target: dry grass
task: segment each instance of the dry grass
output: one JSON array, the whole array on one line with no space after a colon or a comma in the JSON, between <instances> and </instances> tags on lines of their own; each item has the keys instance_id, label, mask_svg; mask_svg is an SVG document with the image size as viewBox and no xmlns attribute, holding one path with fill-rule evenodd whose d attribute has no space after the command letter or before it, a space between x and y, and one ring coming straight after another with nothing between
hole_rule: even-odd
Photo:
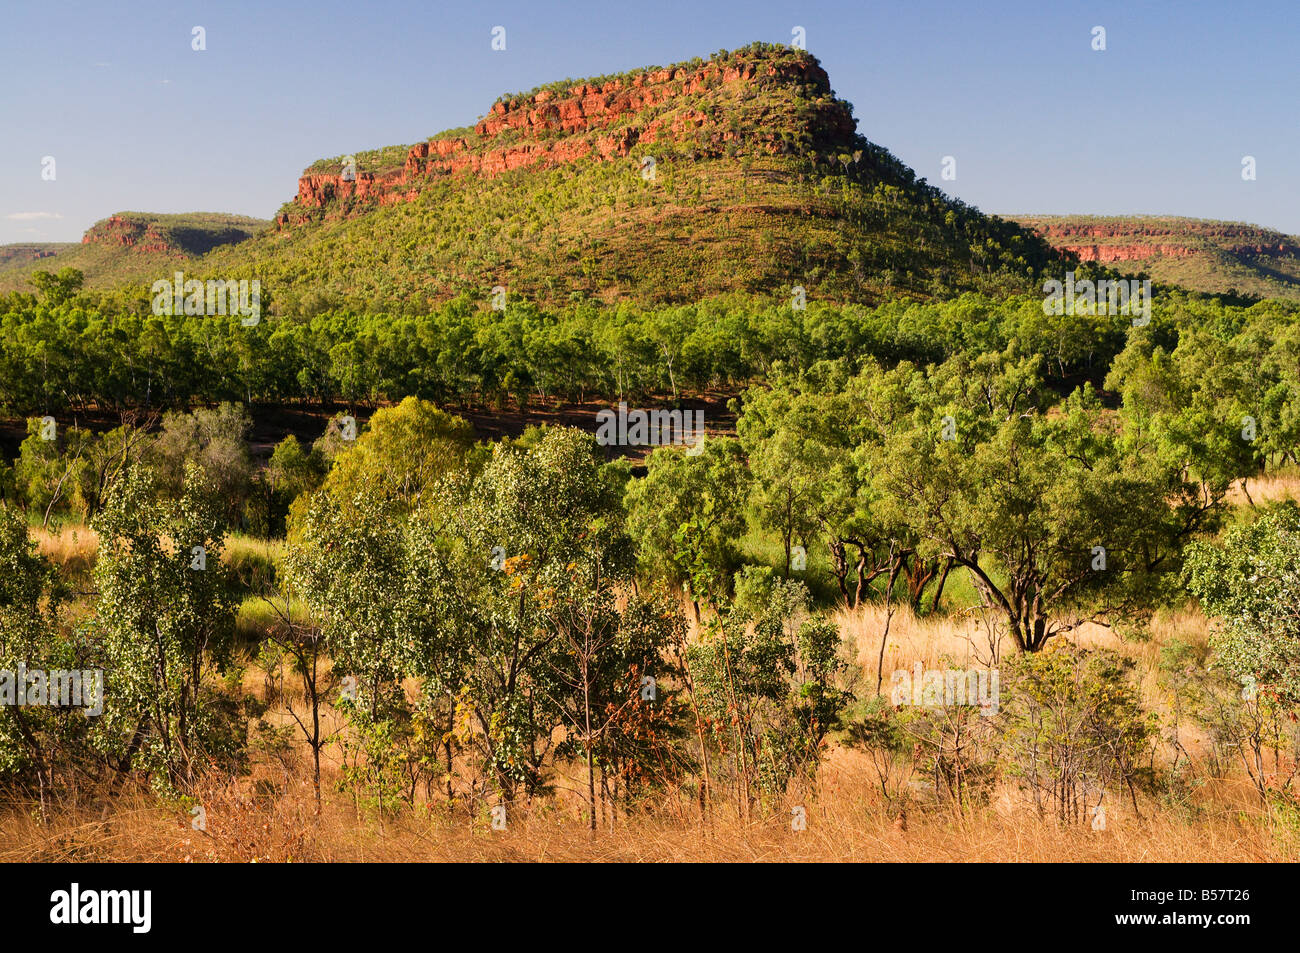
<instances>
[{"instance_id":1,"label":"dry grass","mask_svg":"<svg viewBox=\"0 0 1300 953\"><path fill-rule=\"evenodd\" d=\"M114 798L112 807L67 811L42 824L21 810L0 816L0 861L330 862L349 861L798 861L959 862L987 861L1292 862L1300 859L1296 832L1232 802L1238 798L1247 806L1247 791L1221 792L1222 806L1191 819L1167 812L1146 812L1140 819L1118 804L1109 812L1106 831L1062 825L998 803L964 816L949 812L913 813L901 828L868 782L869 771L858 754L837 749L824 769L819 791L778 806L746 823L720 810L706 827L694 813L683 820L672 810L621 819L613 829L587 832L574 805L560 801L511 810L506 831L491 831L487 815L447 814L441 806L384 819L356 810L344 799L330 798L317 818L306 779L292 775L283 783L244 780L203 791L207 830L194 831L185 805L165 806L144 792ZM789 807L797 802L807 806L807 831L791 830Z\"/></svg>"},{"instance_id":2,"label":"dry grass","mask_svg":"<svg viewBox=\"0 0 1300 953\"><path fill-rule=\"evenodd\" d=\"M86 525L65 525L55 532L39 527L33 528L30 532L31 538L36 542L39 553L54 563L64 575L75 577L85 577L93 567L99 547L99 536Z\"/></svg>"},{"instance_id":3,"label":"dry grass","mask_svg":"<svg viewBox=\"0 0 1300 953\"><path fill-rule=\"evenodd\" d=\"M1249 507L1252 502L1257 506L1264 503L1287 500L1300 501L1300 470L1290 467L1271 471L1262 476L1253 478L1246 482L1244 488L1241 481L1235 482L1230 489L1227 499L1230 506Z\"/></svg>"},{"instance_id":4,"label":"dry grass","mask_svg":"<svg viewBox=\"0 0 1300 953\"><path fill-rule=\"evenodd\" d=\"M83 806L56 810L42 823L26 805L0 811L0 861L177 861L181 862L314 861L715 861L1089 862L1104 861L1201 862L1294 862L1300 859L1300 826L1262 808L1242 779L1213 779L1197 766L1199 785L1179 810L1142 797L1136 815L1131 804L1108 800L1105 831L1039 818L1022 793L1009 783L996 788L989 802L962 814L917 797L908 807L905 823L881 792L869 757L855 750L832 747L814 789L792 794L742 821L731 806L719 802L706 825L689 795L667 796L653 808L618 819L612 828L587 832L574 765L557 765L557 795L510 808L507 831L491 831L487 803L472 811L435 802L386 817L356 804L338 789L339 753L336 742L324 752L324 810L316 816L304 746L277 756L263 755L250 777L206 784L197 795L206 812L206 831L193 831L187 804L163 802L146 790L84 801ZM972 618L916 618L904 607L893 616L885 656L885 675L913 664L979 666L988 653L978 626ZM1168 701L1157 680L1160 649L1173 638L1204 645L1209 625L1199 611L1189 609L1156 617L1146 640L1121 640L1113 630L1089 625L1071 635L1082 645L1111 648L1133 659L1147 704L1168 720ZM872 690L884 622L883 608L870 606L834 616L855 651L859 693ZM245 672L244 690L266 697L264 678L251 668ZM808 830L792 831L789 811L795 804L807 808ZM280 696L266 716L272 725L289 725ZM1184 744L1195 753L1196 741L1184 725ZM291 678L284 687L295 699L299 693Z\"/></svg>"}]
</instances>

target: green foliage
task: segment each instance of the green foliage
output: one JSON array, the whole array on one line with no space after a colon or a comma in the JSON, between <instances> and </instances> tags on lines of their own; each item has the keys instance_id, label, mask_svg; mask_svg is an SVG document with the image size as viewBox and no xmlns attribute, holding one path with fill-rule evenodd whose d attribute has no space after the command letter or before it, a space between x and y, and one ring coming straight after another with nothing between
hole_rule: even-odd
<instances>
[{"instance_id":1,"label":"green foliage","mask_svg":"<svg viewBox=\"0 0 1300 953\"><path fill-rule=\"evenodd\" d=\"M468 423L439 409L429 402L409 396L397 406L378 410L352 445L338 454L323 483L325 491L341 499L347 499L364 489L393 501L404 511L417 508L437 481L458 468L472 443L473 429Z\"/></svg>"},{"instance_id":2,"label":"green foliage","mask_svg":"<svg viewBox=\"0 0 1300 953\"><path fill-rule=\"evenodd\" d=\"M22 669L50 672L90 669L95 657L93 645L63 629L63 608L66 594L53 566L40 556L28 537L26 522L18 511L0 503L0 669L11 693L19 689L15 682L22 678ZM0 783L41 797L42 808L46 798L74 781L77 770L85 768L87 757L86 737L91 724L81 710L42 705L19 706L11 694L0 706ZM85 684L82 691L93 694L93 685Z\"/></svg>"},{"instance_id":3,"label":"green foliage","mask_svg":"<svg viewBox=\"0 0 1300 953\"><path fill-rule=\"evenodd\" d=\"M99 536L100 548L94 576L98 592L94 631L104 650L109 684L103 719L97 724L97 747L121 769L132 768L149 772L160 787L185 789L210 762L235 770L242 759L247 713L216 679L230 661L236 605L230 575L222 563L223 507L216 486L194 465L187 468L180 496L174 500L161 496L148 471L132 470L92 525Z\"/></svg>"},{"instance_id":4,"label":"green foliage","mask_svg":"<svg viewBox=\"0 0 1300 953\"><path fill-rule=\"evenodd\" d=\"M56 273L38 270L32 273L30 283L38 289L47 303L57 306L71 300L80 290L84 281L84 274L80 270L70 267L63 267Z\"/></svg>"},{"instance_id":5,"label":"green foliage","mask_svg":"<svg viewBox=\"0 0 1300 953\"><path fill-rule=\"evenodd\" d=\"M1152 454L1141 433L1126 428L1104 412L1088 386L1072 394L1058 413L1046 414L1047 396L1035 375L1035 362L1007 354L955 359L924 373L903 365L884 375L883 386L897 378L898 398L874 420L879 450L873 478L888 519L908 526L920 541L919 548L967 569L984 603L1002 612L1009 635L1021 650L1039 650L1049 638L1099 614L1119 618L1157 602L1187 538L1212 524L1222 495L1205 497L1188 478L1186 463Z\"/></svg>"},{"instance_id":6,"label":"green foliage","mask_svg":"<svg viewBox=\"0 0 1300 953\"><path fill-rule=\"evenodd\" d=\"M628 530L638 547L642 569L652 580L689 588L696 601L701 597L712 600L725 594L739 559L736 543L744 530L744 501L749 478L737 440L705 438L695 454L675 447L659 447L648 458L646 476L629 484L627 492Z\"/></svg>"},{"instance_id":7,"label":"green foliage","mask_svg":"<svg viewBox=\"0 0 1300 953\"><path fill-rule=\"evenodd\" d=\"M1217 664L1239 684L1288 706L1300 705L1300 628L1292 614L1300 589L1300 511L1292 504L1264 514L1251 524L1230 528L1219 545L1199 542L1190 547L1185 572L1186 585L1200 600L1207 614L1220 620L1212 639Z\"/></svg>"},{"instance_id":8,"label":"green foliage","mask_svg":"<svg viewBox=\"0 0 1300 953\"><path fill-rule=\"evenodd\" d=\"M252 421L243 405L222 402L215 410L202 408L189 413L170 412L163 416L161 432L150 446L147 459L154 469L160 491L175 500L184 493L187 471L192 466L197 466L222 502L230 525L237 523L244 502L250 493L253 470L247 439L252 427Z\"/></svg>"},{"instance_id":9,"label":"green foliage","mask_svg":"<svg viewBox=\"0 0 1300 953\"><path fill-rule=\"evenodd\" d=\"M1036 371L1043 384L1062 391L1086 377L1100 385L1114 356L1126 347L1124 325L1115 318L1044 317L1038 295L1000 300L970 294L943 303L891 302L874 308L834 305L810 299L807 310L793 311L786 297L727 296L679 307L607 306L584 302L546 310L511 293L505 312L492 312L481 291L438 306L405 305L393 313L374 312L369 301L352 310L335 303L305 317L265 315L256 327L243 327L238 317L152 316L147 300L101 299L95 308L52 307L21 294L0 297L0 409L39 416L84 412L231 402L340 401L383 403L414 397L447 406L504 406L597 397L645 400L657 394L741 390L757 379L800 378L822 361L843 362L843 373L851 375L873 361L889 368L905 360L922 367L969 353L1002 353L1014 345L1018 361L1037 357ZM1240 436L1244 411L1258 420L1257 450L1283 459L1300 441L1296 399L1296 306L1270 302L1244 309L1206 303L1173 294L1158 299L1151 327L1131 330L1126 357L1117 363L1111 386L1118 390L1144 387L1132 368L1156 347L1174 349L1183 330L1212 327L1216 336L1240 336L1243 344L1217 360L1253 362L1245 387L1231 382L1236 405L1220 408L1211 433ZM1067 344L1055 323L1073 322Z\"/></svg>"}]
</instances>

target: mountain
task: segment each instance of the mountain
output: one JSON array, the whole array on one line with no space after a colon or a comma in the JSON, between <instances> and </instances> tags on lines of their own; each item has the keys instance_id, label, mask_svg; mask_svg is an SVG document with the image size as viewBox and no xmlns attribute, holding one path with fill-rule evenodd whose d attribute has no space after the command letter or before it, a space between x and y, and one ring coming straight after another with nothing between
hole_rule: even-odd
<instances>
[{"instance_id":1,"label":"mountain","mask_svg":"<svg viewBox=\"0 0 1300 953\"><path fill-rule=\"evenodd\" d=\"M210 249L163 226L166 216L118 215L92 228L80 249L58 251L45 266L76 265L89 273L92 285L156 280L182 264L193 277L259 278L278 312L309 313L341 305L359 310L414 310L464 294L482 302L497 285L548 305L586 299L658 304L736 293L789 299L797 285L812 299L873 302L900 295L927 298L974 290L996 293L1027 290L1048 265L1058 272L1060 254L1031 232L947 197L858 131L852 106L835 96L825 71L808 52L769 43L711 57L584 80L566 80L497 99L475 126L436 133L429 140L317 161L303 171L295 197L276 214L274 226L240 240L232 230Z\"/></svg>"},{"instance_id":2,"label":"mountain","mask_svg":"<svg viewBox=\"0 0 1300 953\"><path fill-rule=\"evenodd\" d=\"M75 243L20 243L16 244L0 245L0 272L12 265L16 268L22 270L30 266L33 270L40 267L39 262L52 257L59 253L76 247Z\"/></svg>"},{"instance_id":3,"label":"mountain","mask_svg":"<svg viewBox=\"0 0 1300 953\"><path fill-rule=\"evenodd\" d=\"M1095 261L1130 272L1144 271L1157 281L1178 284L1194 290L1216 293L1234 292L1262 297L1300 298L1300 238L1249 224L1175 217L1025 216L1010 217L1039 234L1055 247L1084 261Z\"/></svg>"},{"instance_id":4,"label":"mountain","mask_svg":"<svg viewBox=\"0 0 1300 953\"><path fill-rule=\"evenodd\" d=\"M885 150L859 135L851 106L836 97L818 60L802 50L759 44L668 67L558 83L499 98L473 127L439 133L426 141L315 162L300 178L295 198L276 215L276 230L212 255L205 265L264 280L283 305L305 298L371 308L393 304L412 307L465 293L482 300L495 285L547 302L592 298L608 301L683 302L730 292L788 297L797 284L810 296L870 302L901 293L927 297L969 289L996 291L1022 288L1058 255L1029 232L943 196Z\"/></svg>"},{"instance_id":5,"label":"mountain","mask_svg":"<svg viewBox=\"0 0 1300 953\"><path fill-rule=\"evenodd\" d=\"M84 271L87 287L108 287L130 281L151 281L166 275L169 269L195 261L218 246L245 241L271 224L268 220L222 213L160 214L123 211L93 224L79 243L17 244L0 246L0 290L33 290L26 280L33 270L56 271L66 266Z\"/></svg>"}]
</instances>

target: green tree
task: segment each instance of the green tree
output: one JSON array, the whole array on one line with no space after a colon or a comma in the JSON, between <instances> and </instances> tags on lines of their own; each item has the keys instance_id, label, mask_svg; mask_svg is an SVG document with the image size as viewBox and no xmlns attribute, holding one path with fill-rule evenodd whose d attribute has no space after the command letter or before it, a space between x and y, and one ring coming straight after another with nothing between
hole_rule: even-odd
<instances>
[{"instance_id":1,"label":"green tree","mask_svg":"<svg viewBox=\"0 0 1300 953\"><path fill-rule=\"evenodd\" d=\"M1221 621L1211 637L1217 665L1253 693L1271 696L1288 706L1300 706L1300 621L1295 616L1296 597L1300 590L1300 510L1291 503L1267 513L1252 522L1227 530L1220 544L1198 542L1189 547L1184 574L1188 588L1197 596L1207 614Z\"/></svg>"},{"instance_id":2,"label":"green tree","mask_svg":"<svg viewBox=\"0 0 1300 953\"><path fill-rule=\"evenodd\" d=\"M229 570L222 564L223 510L217 489L193 464L188 468L179 500L162 498L148 470L133 469L92 524L100 540L94 576L98 591L95 628L109 664L108 696L99 736L100 749L115 759L118 770L142 769L163 787L190 788L209 762L234 769L242 762L247 713L212 678L230 664L236 606Z\"/></svg>"},{"instance_id":3,"label":"green tree","mask_svg":"<svg viewBox=\"0 0 1300 953\"><path fill-rule=\"evenodd\" d=\"M460 466L473 441L473 429L466 421L441 411L431 403L409 396L395 407L380 409L371 417L365 430L357 436L354 445L337 456L323 485L325 491L341 499L348 499L364 488L394 501L402 511L415 510L437 480Z\"/></svg>"},{"instance_id":4,"label":"green tree","mask_svg":"<svg viewBox=\"0 0 1300 953\"><path fill-rule=\"evenodd\" d=\"M0 673L0 779L38 798L41 810L82 770L93 775L94 766L87 757L86 737L90 723L81 710L61 709L54 697L49 705L31 703L35 684L23 684L30 703L20 706L14 696L24 669L45 673L38 690L43 693L56 691L49 678L52 671L77 671L87 712L103 702L103 698L91 699L96 689L82 678L82 669L89 670L94 660L93 645L76 634L64 632L62 610L67 595L54 567L37 552L20 511L0 503Z\"/></svg>"},{"instance_id":5,"label":"green tree","mask_svg":"<svg viewBox=\"0 0 1300 953\"><path fill-rule=\"evenodd\" d=\"M989 387L972 390L964 374L958 391L954 368L942 367L916 385L921 394L905 429L894 424L886 431L883 462L875 477L894 519L912 526L928 552L967 569L985 604L1000 611L1012 641L1022 651L1038 651L1052 637L1091 619L1120 617L1139 611L1168 586L1166 573L1176 573L1183 542L1212 521L1215 511L1185 479L1185 470L1166 466L1104 414L1089 389L1074 394L1060 415L1040 415L1032 377L1022 377L1023 363L989 377Z\"/></svg>"},{"instance_id":6,"label":"green tree","mask_svg":"<svg viewBox=\"0 0 1300 953\"><path fill-rule=\"evenodd\" d=\"M628 530L637 546L642 571L652 580L689 588L698 618L700 597L712 599L725 591L739 559L737 541L745 531L744 504L750 480L739 441L722 438L703 438L695 453L669 447L658 448L648 457L646 477L630 482L627 489Z\"/></svg>"},{"instance_id":7,"label":"green tree","mask_svg":"<svg viewBox=\"0 0 1300 953\"><path fill-rule=\"evenodd\" d=\"M47 303L57 306L69 301L80 291L84 281L84 273L78 269L65 266L56 273L40 270L33 272L29 280L42 294Z\"/></svg>"},{"instance_id":8,"label":"green tree","mask_svg":"<svg viewBox=\"0 0 1300 953\"><path fill-rule=\"evenodd\" d=\"M146 454L146 459L156 471L158 490L171 499L178 499L184 494L188 469L194 465L201 469L207 482L213 486L224 511L227 525L235 525L252 488L253 465L247 439L252 427L251 417L242 405L223 402L214 409L200 408L188 413L170 412L163 416L161 430Z\"/></svg>"}]
</instances>

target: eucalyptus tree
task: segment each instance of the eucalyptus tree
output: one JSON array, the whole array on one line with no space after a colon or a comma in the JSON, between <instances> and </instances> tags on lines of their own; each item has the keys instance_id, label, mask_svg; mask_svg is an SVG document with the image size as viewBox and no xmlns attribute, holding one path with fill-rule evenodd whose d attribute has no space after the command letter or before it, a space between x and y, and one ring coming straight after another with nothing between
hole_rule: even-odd
<instances>
[{"instance_id":1,"label":"eucalyptus tree","mask_svg":"<svg viewBox=\"0 0 1300 953\"><path fill-rule=\"evenodd\" d=\"M246 727L241 712L213 681L231 661L236 607L230 570L223 564L224 509L213 485L194 464L188 466L179 500L162 497L150 472L136 466L91 525L100 539L94 576L98 592L94 628L106 657L107 695L99 742L121 772L140 767L160 784L186 788L194 783L201 768L212 762L233 767L241 759Z\"/></svg>"},{"instance_id":2,"label":"eucalyptus tree","mask_svg":"<svg viewBox=\"0 0 1300 953\"><path fill-rule=\"evenodd\" d=\"M63 611L67 595L54 566L40 554L28 534L26 521L18 510L0 502L0 673L0 779L22 788L33 779L42 811L52 794L80 768L94 767L86 763L86 737L90 722L81 712L58 707L57 688L50 682L50 672L75 672L83 711L90 712L102 704L102 696L91 698L97 689L82 678L95 660L94 645L66 627ZM44 698L52 704L30 704L41 699L27 695L28 705L21 704L15 695L35 690L57 696ZM25 671L42 673L39 685L26 685Z\"/></svg>"},{"instance_id":3,"label":"eucalyptus tree","mask_svg":"<svg viewBox=\"0 0 1300 953\"><path fill-rule=\"evenodd\" d=\"M746 530L745 512L750 476L739 441L729 438L704 438L698 448L659 447L647 458L647 475L628 484L625 501L628 531L636 543L641 570L650 580L689 589L698 619L700 598L714 600L728 589L731 575L739 564L738 542Z\"/></svg>"},{"instance_id":4,"label":"eucalyptus tree","mask_svg":"<svg viewBox=\"0 0 1300 953\"><path fill-rule=\"evenodd\" d=\"M887 423L883 430L883 457L874 478L892 518L907 523L920 538L922 550L965 568L985 604L998 610L1015 645L1022 651L1038 651L1053 637L1090 620L1109 620L1140 611L1172 587L1183 542L1213 522L1214 508L1205 506L1182 470L1148 453L1086 387L1049 414L1034 375L1032 358L1019 361L985 355L970 364L956 360L924 372L912 370L910 412Z\"/></svg>"}]
</instances>

